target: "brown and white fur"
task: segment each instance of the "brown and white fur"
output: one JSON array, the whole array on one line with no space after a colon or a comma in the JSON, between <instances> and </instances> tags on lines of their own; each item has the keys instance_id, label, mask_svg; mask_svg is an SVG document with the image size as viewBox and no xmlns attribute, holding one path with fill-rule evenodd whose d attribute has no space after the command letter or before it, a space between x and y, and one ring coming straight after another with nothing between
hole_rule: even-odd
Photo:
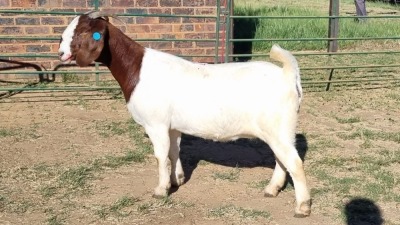
<instances>
[{"instance_id":1,"label":"brown and white fur","mask_svg":"<svg viewBox=\"0 0 400 225\"><path fill-rule=\"evenodd\" d=\"M228 141L240 138L258 138L266 142L272 149L276 157L276 166L271 180L264 190L266 196L277 196L285 181L286 171L290 174L294 182L296 198L295 216L300 217L308 216L311 211L311 201L302 162L294 146L297 115L302 95L299 69L296 59L287 51L275 45L271 50L271 58L279 61L283 64L283 68L268 62L227 63L214 65L194 63L172 55L144 47L132 40L102 17L91 18L89 13L77 17L71 22L62 35L59 51L61 61L68 62L74 59L79 66L86 66L94 61L102 63L107 66L121 87L128 109L135 121L144 127L154 147L154 154L158 161L159 182L154 192L154 196L166 196L172 184L178 186L184 183L184 174L179 156L181 135L183 133L217 141ZM95 31L101 34L100 40L93 40L92 35ZM171 175L167 166L168 158L171 163Z\"/></svg>"}]
</instances>

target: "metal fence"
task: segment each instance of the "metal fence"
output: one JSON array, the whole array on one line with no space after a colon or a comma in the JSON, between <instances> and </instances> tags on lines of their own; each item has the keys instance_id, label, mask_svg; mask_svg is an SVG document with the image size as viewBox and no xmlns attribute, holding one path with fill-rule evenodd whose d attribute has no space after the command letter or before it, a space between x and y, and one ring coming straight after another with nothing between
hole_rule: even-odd
<instances>
[{"instance_id":1,"label":"metal fence","mask_svg":"<svg viewBox=\"0 0 400 225\"><path fill-rule=\"evenodd\" d=\"M158 39L135 39L139 42L144 41L150 41L154 42L161 41L198 41L215 43L214 59L214 63L220 63L222 57L222 62L229 62L235 57L267 57L269 53L234 54L232 50L237 42L268 42L272 43L293 42L309 42L311 41L328 43L344 41L375 41L380 40L385 41L390 40L398 41L400 36L384 37L339 37L332 35L327 37L311 38L267 38L235 39L233 36L234 20L247 19L274 20L278 19L295 20L326 19L331 24L336 21L346 19L354 19L354 16L340 16L338 11L333 10L333 14L326 16L244 16L234 15L232 7L233 3L232 0L226 0L227 6L225 10L221 11L220 4L220 0L217 1L218 8L215 16L151 14L135 14L131 13L117 14L120 17L133 17L137 16L146 17L175 17L198 18L205 18L214 20L216 24L215 39L170 39L166 38ZM293 52L299 59L311 57L327 57L323 66L302 66L303 82L306 86L321 88L329 90L331 84L353 83L358 84L362 82L370 83L377 82L386 82L399 84L400 78L397 71L400 67L400 63L360 64L347 65L333 64L330 58L336 56L351 56L376 55L376 57L391 56L400 53L397 49L386 51L373 50L365 51L337 51L329 48L325 51L309 51ZM111 74L96 62L90 71L86 70L57 70L45 71L38 69L33 71L23 70L18 70L0 71L0 75L13 74L41 76L53 76L73 73L82 75L87 74L92 74L95 78L95 82L89 85L87 84L56 86L41 85L37 83L17 87L5 85L0 86L0 91L6 92L19 91L46 90L96 90L119 89L118 85L105 85L100 83L100 76ZM38 14L67 15L77 15L80 13L68 12L38 11L28 10L21 11L17 10L0 10L0 14L17 14L21 13L34 16ZM18 54L0 53L0 59L9 59L14 57L33 58L47 58L56 59L58 54L30 54L32 53ZM340 76L336 79L335 75L336 71L351 70L356 69L369 69L370 76L360 76L356 77L348 76ZM39 36L22 37L0 36L0 40L50 40L55 41L59 38ZM384 16L368 16L368 19L393 19L394 23L399 23L400 16L390 15ZM382 68L388 69L392 68L389 75L384 75L385 71L382 72ZM95 0L94 9L98 9L98 1ZM204 55L196 55L199 57L208 57ZM221 56L221 48L225 50ZM179 55L182 57L187 57L187 55ZM339 0L333 0L338 3Z\"/></svg>"}]
</instances>

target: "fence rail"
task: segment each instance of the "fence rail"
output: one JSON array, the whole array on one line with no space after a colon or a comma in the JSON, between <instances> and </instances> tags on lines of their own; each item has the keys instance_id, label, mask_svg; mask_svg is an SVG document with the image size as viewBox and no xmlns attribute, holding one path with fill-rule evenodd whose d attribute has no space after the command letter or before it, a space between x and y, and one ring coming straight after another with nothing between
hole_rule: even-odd
<instances>
[{"instance_id":1,"label":"fence rail","mask_svg":"<svg viewBox=\"0 0 400 225\"><path fill-rule=\"evenodd\" d=\"M207 19L215 21L215 38L134 38L139 42L202 42L215 44L213 56L214 63L227 62L231 61L235 58L245 57L252 58L266 58L270 54L257 52L237 54L233 50L237 43L256 43L316 42L328 43L332 41L365 41L396 41L400 40L400 35L376 37L318 37L310 38L306 37L284 38L233 38L234 21L247 19L268 20L327 20L336 20L355 19L355 16L340 16L336 15L326 16L267 16L263 15L251 16L234 15L232 7L232 0L226 0L226 8L221 10L221 0L217 0L217 9L215 15L178 15L151 13L146 14L140 13L115 13L119 17L147 17L170 18L188 18ZM301 70L304 75L302 84L321 84L375 82L396 82L400 81L399 73L400 63L377 63L346 65L338 65L333 62L331 57L340 56L346 57L372 55L390 57L397 56L400 52L396 50L376 51L357 51L353 50L346 51L292 51L297 58L328 57L319 60L325 61L324 65L302 65ZM63 70L63 65L58 65L54 68L47 70L37 65L32 65L33 70L23 70L17 64L9 69L0 68L0 91L18 91L57 90L99 90L118 89L118 86L102 85L100 81L100 76L109 75L109 71L101 65L97 63L92 66L90 70L77 69L71 70ZM26 83L8 82L4 76L12 75L51 76L74 74L78 76L89 75L94 75L95 82L90 84L81 84L58 86L35 85L30 82ZM55 53L8 53L2 52L0 56L0 62L9 62L15 57L20 64L30 65L22 60L27 58L34 59L51 59L56 60L59 56ZM77 12L50 11L42 10L13 10L0 10L0 15L28 15L32 17L39 15L66 16L73 16L81 14ZM44 36L40 35L23 36L1 35L0 41L48 41L55 42L60 38L53 35ZM376 71L372 75L355 77L341 74L337 79L334 75L337 71L352 69L372 69ZM389 19L399 23L400 16L392 15L385 15L377 16L371 15L368 19ZM176 54L181 57L210 57L210 55L198 54ZM94 0L94 9L99 9L99 1ZM386 74L381 74L383 68L397 71L390 71Z\"/></svg>"}]
</instances>

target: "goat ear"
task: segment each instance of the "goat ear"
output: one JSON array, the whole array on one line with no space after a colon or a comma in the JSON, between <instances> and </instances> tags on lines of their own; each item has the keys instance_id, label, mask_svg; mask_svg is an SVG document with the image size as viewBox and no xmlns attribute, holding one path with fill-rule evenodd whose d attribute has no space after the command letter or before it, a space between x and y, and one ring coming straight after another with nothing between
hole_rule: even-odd
<instances>
[{"instance_id":1,"label":"goat ear","mask_svg":"<svg viewBox=\"0 0 400 225\"><path fill-rule=\"evenodd\" d=\"M83 35L80 48L77 52L76 57L76 61L78 65L82 67L87 66L94 61L99 57L104 45L104 33L100 32L96 32L96 39L94 34L92 37L92 34L86 33L88 34ZM99 39L98 35L100 35Z\"/></svg>"}]
</instances>

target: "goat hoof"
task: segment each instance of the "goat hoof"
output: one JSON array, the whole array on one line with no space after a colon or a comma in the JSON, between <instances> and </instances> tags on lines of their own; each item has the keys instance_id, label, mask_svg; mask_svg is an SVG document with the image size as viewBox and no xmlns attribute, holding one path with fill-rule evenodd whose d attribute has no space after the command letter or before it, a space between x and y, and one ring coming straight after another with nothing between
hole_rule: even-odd
<instances>
[{"instance_id":1,"label":"goat hoof","mask_svg":"<svg viewBox=\"0 0 400 225\"><path fill-rule=\"evenodd\" d=\"M153 194L152 197L156 199L163 199L167 197L168 196L160 195Z\"/></svg>"},{"instance_id":2,"label":"goat hoof","mask_svg":"<svg viewBox=\"0 0 400 225\"><path fill-rule=\"evenodd\" d=\"M310 216L311 212L311 206L312 202L311 199L306 201L305 201L301 203L299 208L297 209L296 210L294 217L298 218L302 218Z\"/></svg>"},{"instance_id":3,"label":"goat hoof","mask_svg":"<svg viewBox=\"0 0 400 225\"><path fill-rule=\"evenodd\" d=\"M154 189L154 194L151 196L154 198L160 199L164 198L168 196L168 189L162 188L157 187L157 188Z\"/></svg>"},{"instance_id":4,"label":"goat hoof","mask_svg":"<svg viewBox=\"0 0 400 225\"><path fill-rule=\"evenodd\" d=\"M264 197L274 197L278 196L280 190L281 189L277 187L267 186L264 191Z\"/></svg>"},{"instance_id":5,"label":"goat hoof","mask_svg":"<svg viewBox=\"0 0 400 225\"><path fill-rule=\"evenodd\" d=\"M171 177L171 185L177 187L178 187L184 184L185 182L185 177L182 175L178 175L177 178L173 177Z\"/></svg>"},{"instance_id":6,"label":"goat hoof","mask_svg":"<svg viewBox=\"0 0 400 225\"><path fill-rule=\"evenodd\" d=\"M269 193L264 193L264 197L271 198L272 198L277 196Z\"/></svg>"},{"instance_id":7,"label":"goat hoof","mask_svg":"<svg viewBox=\"0 0 400 225\"><path fill-rule=\"evenodd\" d=\"M301 214L295 213L294 217L297 218L304 218L309 216L311 214Z\"/></svg>"}]
</instances>

